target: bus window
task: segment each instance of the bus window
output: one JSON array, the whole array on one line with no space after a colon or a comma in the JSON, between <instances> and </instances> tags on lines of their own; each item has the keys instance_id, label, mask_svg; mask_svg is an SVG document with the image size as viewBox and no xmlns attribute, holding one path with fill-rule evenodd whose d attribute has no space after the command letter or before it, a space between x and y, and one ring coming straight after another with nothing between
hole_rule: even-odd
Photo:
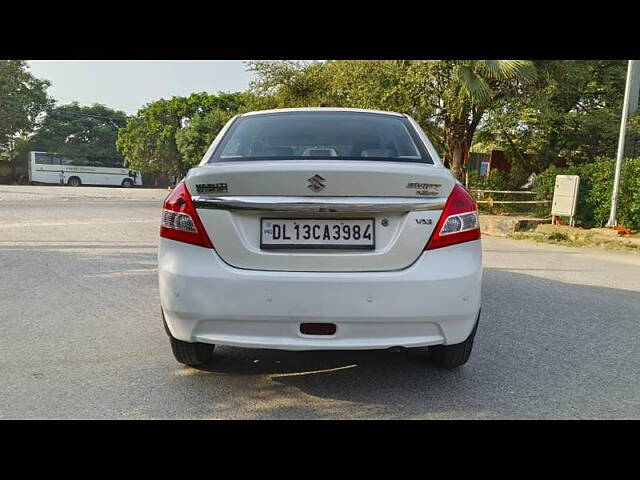
<instances>
[{"instance_id":1,"label":"bus window","mask_svg":"<svg viewBox=\"0 0 640 480\"><path fill-rule=\"evenodd\" d=\"M51 163L49 155L36 153L35 156L35 163L38 164L51 164Z\"/></svg>"}]
</instances>

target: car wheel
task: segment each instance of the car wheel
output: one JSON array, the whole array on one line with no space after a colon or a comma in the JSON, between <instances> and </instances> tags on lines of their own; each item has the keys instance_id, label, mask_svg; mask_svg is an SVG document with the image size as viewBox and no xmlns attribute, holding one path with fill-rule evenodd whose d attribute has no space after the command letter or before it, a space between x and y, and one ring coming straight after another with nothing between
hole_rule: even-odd
<instances>
[{"instance_id":1,"label":"car wheel","mask_svg":"<svg viewBox=\"0 0 640 480\"><path fill-rule=\"evenodd\" d=\"M122 187L126 188L130 188L133 186L133 182L129 179L124 179L122 183Z\"/></svg>"},{"instance_id":2,"label":"car wheel","mask_svg":"<svg viewBox=\"0 0 640 480\"><path fill-rule=\"evenodd\" d=\"M199 365L208 361L212 356L215 345L211 344L197 343L191 343L178 340L170 336L171 347L175 358L180 363L191 366Z\"/></svg>"},{"instance_id":3,"label":"car wheel","mask_svg":"<svg viewBox=\"0 0 640 480\"><path fill-rule=\"evenodd\" d=\"M161 314L165 331L170 340L172 351L176 360L180 363L191 366L202 364L209 360L212 356L215 345L211 344L195 343L191 343L178 340L173 337L166 322L163 312L161 308Z\"/></svg>"},{"instance_id":4,"label":"car wheel","mask_svg":"<svg viewBox=\"0 0 640 480\"><path fill-rule=\"evenodd\" d=\"M467 339L459 344L449 345L440 345L429 347L429 355L433 363L438 366L445 369L453 369L464 365L469 359L473 346L473 344L479 321L479 315L472 331Z\"/></svg>"},{"instance_id":5,"label":"car wheel","mask_svg":"<svg viewBox=\"0 0 640 480\"><path fill-rule=\"evenodd\" d=\"M81 182L79 178L77 177L70 177L67 183L70 186L76 187L81 185Z\"/></svg>"}]
</instances>

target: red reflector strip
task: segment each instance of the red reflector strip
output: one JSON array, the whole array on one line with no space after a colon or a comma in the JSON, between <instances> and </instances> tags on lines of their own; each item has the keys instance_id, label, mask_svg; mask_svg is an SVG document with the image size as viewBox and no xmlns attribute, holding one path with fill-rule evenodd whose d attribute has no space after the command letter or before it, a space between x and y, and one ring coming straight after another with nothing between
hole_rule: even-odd
<instances>
[{"instance_id":1,"label":"red reflector strip","mask_svg":"<svg viewBox=\"0 0 640 480\"><path fill-rule=\"evenodd\" d=\"M331 323L302 323L300 326L300 333L308 335L331 335L335 334L336 330L336 325Z\"/></svg>"}]
</instances>

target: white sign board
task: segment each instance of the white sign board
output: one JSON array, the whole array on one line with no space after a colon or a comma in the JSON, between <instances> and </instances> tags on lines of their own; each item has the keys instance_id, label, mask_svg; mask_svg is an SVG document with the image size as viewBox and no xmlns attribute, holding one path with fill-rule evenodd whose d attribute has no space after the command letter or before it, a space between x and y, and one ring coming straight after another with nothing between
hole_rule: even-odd
<instances>
[{"instance_id":1,"label":"white sign board","mask_svg":"<svg viewBox=\"0 0 640 480\"><path fill-rule=\"evenodd\" d=\"M572 217L575 215L580 178L576 175L557 175L556 177L553 200L551 213L552 217L559 216L565 216ZM573 217L570 222L573 226Z\"/></svg>"}]
</instances>

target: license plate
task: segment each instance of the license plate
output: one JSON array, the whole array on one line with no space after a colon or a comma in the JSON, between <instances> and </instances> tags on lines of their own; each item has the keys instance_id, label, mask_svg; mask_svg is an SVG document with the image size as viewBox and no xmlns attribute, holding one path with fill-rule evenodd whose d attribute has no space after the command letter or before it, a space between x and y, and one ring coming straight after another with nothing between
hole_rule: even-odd
<instances>
[{"instance_id":1,"label":"license plate","mask_svg":"<svg viewBox=\"0 0 640 480\"><path fill-rule=\"evenodd\" d=\"M375 249L375 224L374 219L295 219L261 218L261 249L287 248L328 249Z\"/></svg>"}]
</instances>

